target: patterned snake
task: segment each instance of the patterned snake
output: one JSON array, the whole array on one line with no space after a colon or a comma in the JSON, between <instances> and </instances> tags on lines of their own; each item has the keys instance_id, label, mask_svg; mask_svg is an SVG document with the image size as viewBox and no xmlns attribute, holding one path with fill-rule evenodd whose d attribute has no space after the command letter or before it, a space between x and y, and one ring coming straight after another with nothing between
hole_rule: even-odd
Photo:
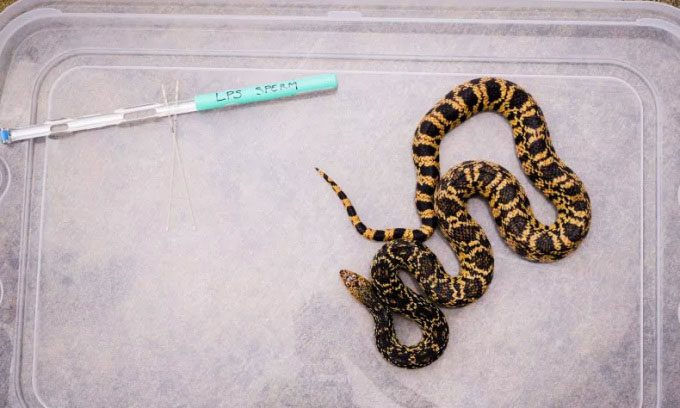
<instances>
[{"instance_id":1,"label":"patterned snake","mask_svg":"<svg viewBox=\"0 0 680 408\"><path fill-rule=\"evenodd\" d=\"M547 262L558 260L575 250L588 233L591 215L590 199L581 180L558 156L553 147L543 114L533 97L512 82L498 78L479 78L457 86L438 102L423 118L416 129L412 147L417 176L415 203L422 223L418 229L396 228L380 230L369 228L362 222L348 197L329 176L317 169L341 200L353 225L362 236L375 241L391 241L383 246L373 260L371 271L372 281L352 272L341 270L342 280L352 295L367 307L374 318L377 347L387 360L400 367L415 368L429 365L440 356L448 343L448 326L438 306L459 307L474 302L484 294L492 280L494 263L490 242L480 226L467 211L466 201L476 195L487 200L501 236L516 253L530 261ZM535 218L525 191L517 179L500 165L485 161L467 161L451 169L440 179L439 153L441 141L450 130L482 110L496 112L507 119L513 131L516 153L524 172L534 185L557 209L556 222L546 226ZM437 223L455 253L461 268L457 276L448 275L435 255L421 243L432 235ZM408 346L400 343L392 326L392 314L400 314L420 325L423 336L419 343ZM403 270L412 275L423 289L423 295L416 294L402 282L397 274Z\"/></svg>"}]
</instances>

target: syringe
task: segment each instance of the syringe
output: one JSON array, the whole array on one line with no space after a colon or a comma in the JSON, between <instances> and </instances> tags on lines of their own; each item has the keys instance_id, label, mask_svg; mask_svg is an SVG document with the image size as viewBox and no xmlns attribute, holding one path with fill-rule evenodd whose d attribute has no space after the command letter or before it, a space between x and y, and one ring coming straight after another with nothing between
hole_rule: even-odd
<instances>
[{"instance_id":1,"label":"syringe","mask_svg":"<svg viewBox=\"0 0 680 408\"><path fill-rule=\"evenodd\" d=\"M157 103L134 107L116 109L112 113L91 115L74 118L69 118L47 121L42 124L22 128L10 129L0 128L0 142L4 144L25 140L126 124L150 119L220 108L228 106L260 102L289 97L309 93L337 89L337 77L333 74L322 74L290 80L277 81L248 87L198 95L191 100L181 101L175 104L167 104Z\"/></svg>"}]
</instances>

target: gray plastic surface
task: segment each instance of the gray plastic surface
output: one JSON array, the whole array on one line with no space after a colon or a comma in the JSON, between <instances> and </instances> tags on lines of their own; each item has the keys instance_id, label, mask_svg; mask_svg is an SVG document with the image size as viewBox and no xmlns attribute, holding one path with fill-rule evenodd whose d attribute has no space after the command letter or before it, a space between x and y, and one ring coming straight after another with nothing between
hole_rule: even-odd
<instances>
[{"instance_id":1,"label":"gray plastic surface","mask_svg":"<svg viewBox=\"0 0 680 408\"><path fill-rule=\"evenodd\" d=\"M650 3L506 3L486 7L386 5L371 1L360 6L329 2L285 6L195 2L180 8L159 3L24 2L9 8L0 37L3 70L0 92L0 124L15 126L160 101L162 83L170 90L178 79L182 98L220 89L323 72L338 74L337 92L178 117L178 135L189 187L187 198L179 171L171 188L172 137L167 119L0 147L0 405L37 407L94 406L481 406L680 406L680 263L678 142L680 137L680 12ZM410 156L412 132L423 114L455 84L484 74L510 78L532 93L544 110L558 154L584 180L594 204L591 233L576 253L555 264L533 264L519 258L500 240L484 201L472 200L470 209L490 235L496 259L496 275L488 293L471 307L445 311L452 333L446 353L430 367L411 371L390 366L375 349L371 316L343 289L337 273L342 267L368 275L370 261L381 244L364 240L352 229L336 197L312 168L322 167L343 187L369 226L418 226L413 200L415 176ZM509 126L500 116L483 113L451 132L442 146L442 168L473 158L499 161L521 179L539 218L549 223L555 211L519 170ZM439 234L427 242L453 275L458 272L455 258ZM398 328L401 338L415 343L419 335L416 326L399 319ZM189 200L193 206L197 228L192 228Z\"/></svg>"}]
</instances>

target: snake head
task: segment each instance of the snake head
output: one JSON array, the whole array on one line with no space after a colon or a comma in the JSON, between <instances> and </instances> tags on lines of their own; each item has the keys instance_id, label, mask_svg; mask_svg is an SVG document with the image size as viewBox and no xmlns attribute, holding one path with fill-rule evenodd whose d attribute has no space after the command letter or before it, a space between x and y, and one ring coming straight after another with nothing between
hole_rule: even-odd
<instances>
[{"instance_id":1,"label":"snake head","mask_svg":"<svg viewBox=\"0 0 680 408\"><path fill-rule=\"evenodd\" d=\"M374 286L370 280L356 273L346 270L340 270L340 276L346 287L353 297L370 309L375 308L380 303L375 290Z\"/></svg>"}]
</instances>

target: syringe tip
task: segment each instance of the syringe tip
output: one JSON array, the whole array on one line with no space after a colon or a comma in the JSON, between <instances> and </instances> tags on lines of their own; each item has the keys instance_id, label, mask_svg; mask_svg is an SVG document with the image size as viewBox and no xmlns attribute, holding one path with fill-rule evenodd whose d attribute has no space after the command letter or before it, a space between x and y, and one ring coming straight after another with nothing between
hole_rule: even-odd
<instances>
[{"instance_id":1,"label":"syringe tip","mask_svg":"<svg viewBox=\"0 0 680 408\"><path fill-rule=\"evenodd\" d=\"M0 129L0 142L4 144L10 143L11 139L11 132L9 129L1 128Z\"/></svg>"}]
</instances>

